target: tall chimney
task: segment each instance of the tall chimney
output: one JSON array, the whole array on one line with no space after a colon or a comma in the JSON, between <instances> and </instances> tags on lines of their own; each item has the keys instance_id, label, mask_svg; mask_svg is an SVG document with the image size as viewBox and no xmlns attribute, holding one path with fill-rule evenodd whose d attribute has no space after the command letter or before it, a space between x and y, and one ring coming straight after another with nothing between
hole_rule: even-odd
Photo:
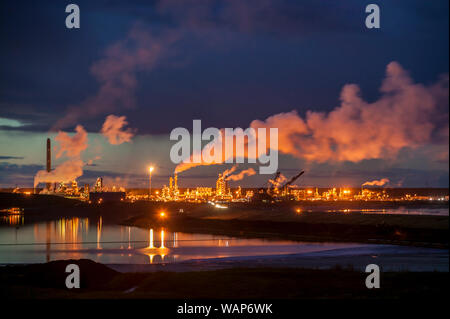
<instances>
[{"instance_id":1,"label":"tall chimney","mask_svg":"<svg viewBox=\"0 0 450 319\"><path fill-rule=\"evenodd\" d=\"M51 172L51 142L50 138L47 138L47 142L46 151L47 155L46 160L46 168L47 172ZM46 186L47 190L50 190L51 186L51 183L46 183Z\"/></svg>"}]
</instances>

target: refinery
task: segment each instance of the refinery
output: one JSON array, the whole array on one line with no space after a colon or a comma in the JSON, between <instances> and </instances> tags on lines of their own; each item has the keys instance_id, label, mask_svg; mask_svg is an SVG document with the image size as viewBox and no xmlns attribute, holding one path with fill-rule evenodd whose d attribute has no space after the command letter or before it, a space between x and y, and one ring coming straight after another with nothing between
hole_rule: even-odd
<instances>
[{"instance_id":1,"label":"refinery","mask_svg":"<svg viewBox=\"0 0 450 319\"><path fill-rule=\"evenodd\" d=\"M214 187L208 186L199 186L192 188L180 188L178 174L169 177L168 183L161 188L151 188L151 173L155 167L149 167L150 176L148 189L126 189L120 186L105 186L102 177L98 177L94 185L85 184L80 187L76 180L68 182L46 182L44 188L23 189L16 187L10 191L14 193L54 195L86 201L90 203L99 204L110 201L126 201L130 202L141 201L211 203L219 207L227 207L219 204L227 202L250 202L271 203L291 201L449 201L449 194L419 194L406 191L402 192L392 192L392 189L365 187L358 188L344 187L321 188L315 187L302 187L295 184L306 172L302 171L289 178L278 171L273 178L267 180L267 184L259 188L252 188L230 187L229 182L232 176L233 169L219 173ZM46 171L51 173L51 141L48 137L46 145Z\"/></svg>"}]
</instances>

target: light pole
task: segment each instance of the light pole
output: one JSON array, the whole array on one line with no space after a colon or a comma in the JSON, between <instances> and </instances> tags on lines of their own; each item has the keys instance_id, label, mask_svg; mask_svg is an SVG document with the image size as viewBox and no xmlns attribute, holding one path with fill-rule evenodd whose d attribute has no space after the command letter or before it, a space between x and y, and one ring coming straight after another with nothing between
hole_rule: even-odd
<instances>
[{"instance_id":1,"label":"light pole","mask_svg":"<svg viewBox=\"0 0 450 319\"><path fill-rule=\"evenodd\" d=\"M149 168L149 192L148 197L150 201L151 193L151 182L152 172L154 169L153 165L152 167L151 165Z\"/></svg>"}]
</instances>

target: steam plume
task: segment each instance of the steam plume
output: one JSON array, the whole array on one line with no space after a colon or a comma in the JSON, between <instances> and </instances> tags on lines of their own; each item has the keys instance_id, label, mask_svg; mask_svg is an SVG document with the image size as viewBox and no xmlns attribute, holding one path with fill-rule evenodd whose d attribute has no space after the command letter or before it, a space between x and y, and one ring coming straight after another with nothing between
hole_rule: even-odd
<instances>
[{"instance_id":1,"label":"steam plume","mask_svg":"<svg viewBox=\"0 0 450 319\"><path fill-rule=\"evenodd\" d=\"M255 170L252 168L250 168L246 170L242 170L242 171L238 173L233 175L229 175L227 178L227 180L236 181L242 180L243 178L247 176L251 176L256 174Z\"/></svg>"},{"instance_id":2,"label":"steam plume","mask_svg":"<svg viewBox=\"0 0 450 319\"><path fill-rule=\"evenodd\" d=\"M226 177L233 173L237 168L237 165L235 165L231 168L226 170L222 173L223 174L221 175Z\"/></svg>"},{"instance_id":3,"label":"steam plume","mask_svg":"<svg viewBox=\"0 0 450 319\"><path fill-rule=\"evenodd\" d=\"M102 127L101 132L108 140L110 144L117 145L121 144L125 142L130 142L134 134L130 128L124 129L124 128L128 123L125 116L120 116L120 117L113 115L108 115Z\"/></svg>"},{"instance_id":4,"label":"steam plume","mask_svg":"<svg viewBox=\"0 0 450 319\"><path fill-rule=\"evenodd\" d=\"M390 180L386 178L385 178L378 180L368 181L362 184L362 186L382 186L390 182Z\"/></svg>"},{"instance_id":5,"label":"steam plume","mask_svg":"<svg viewBox=\"0 0 450 319\"><path fill-rule=\"evenodd\" d=\"M346 161L357 162L369 159L394 158L402 148L414 149L430 143L435 133L439 129L437 119L448 114L448 77L430 87L414 83L405 70L396 62L392 62L387 66L386 75L381 87L381 97L373 103L366 102L361 98L358 86L353 84L345 85L341 93L341 105L328 113L308 111L304 120L295 111L273 115L264 121L254 120L250 126L254 128L265 127L278 127L279 141L279 151L300 158L315 162L338 161ZM447 98L447 109L441 105L443 95Z\"/></svg>"},{"instance_id":6,"label":"steam plume","mask_svg":"<svg viewBox=\"0 0 450 319\"><path fill-rule=\"evenodd\" d=\"M287 178L281 173L274 179L269 179L269 183L275 187L275 188L279 188L282 184L283 183L287 181Z\"/></svg>"},{"instance_id":7,"label":"steam plume","mask_svg":"<svg viewBox=\"0 0 450 319\"><path fill-rule=\"evenodd\" d=\"M446 146L440 155L443 158L448 158L448 124L441 123L442 118L448 119L448 75L433 85L429 86L414 83L406 71L396 62L390 62L386 69L386 76L380 89L381 95L379 99L371 103L363 100L358 85L350 84L344 86L341 93L341 104L329 113L308 111L304 119L295 111L281 113L268 117L265 121L255 120L250 123L250 128L278 128L278 152L307 160L311 162L341 162L345 161L356 162L372 159L394 159L403 148L415 149L429 144L436 139L440 139L438 143ZM181 163L174 170L178 173L196 166L205 165L212 165L205 163Z\"/></svg>"},{"instance_id":8,"label":"steam plume","mask_svg":"<svg viewBox=\"0 0 450 319\"><path fill-rule=\"evenodd\" d=\"M60 146L56 155L56 158L60 158L65 152L67 157L76 157L80 155L80 153L86 149L88 145L87 142L87 133L81 125L77 125L75 129L76 133L74 136L70 136L65 132L60 131L55 139L59 144Z\"/></svg>"},{"instance_id":9,"label":"steam plume","mask_svg":"<svg viewBox=\"0 0 450 319\"><path fill-rule=\"evenodd\" d=\"M55 169L49 172L45 170L41 170L37 172L34 178L34 187L36 187L40 182L47 183L70 182L83 175L83 168L84 164L80 157L81 153L87 148L88 144L87 132L85 130L80 124L76 128L76 134L71 137L65 132L60 131L55 139L60 144L58 152L56 156L58 158L65 154L69 159L56 167Z\"/></svg>"},{"instance_id":10,"label":"steam plume","mask_svg":"<svg viewBox=\"0 0 450 319\"><path fill-rule=\"evenodd\" d=\"M49 183L70 182L74 180L83 174L83 162L79 159L71 159L61 164L54 169L50 172L43 170L38 171L34 178L34 188L41 182Z\"/></svg>"}]
</instances>

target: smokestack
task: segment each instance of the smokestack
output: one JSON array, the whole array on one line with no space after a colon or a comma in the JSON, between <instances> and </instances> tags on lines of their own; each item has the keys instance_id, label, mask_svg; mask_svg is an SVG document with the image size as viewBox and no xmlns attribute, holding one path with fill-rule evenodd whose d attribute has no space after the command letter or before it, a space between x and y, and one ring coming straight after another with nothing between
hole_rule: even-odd
<instances>
[{"instance_id":1,"label":"smokestack","mask_svg":"<svg viewBox=\"0 0 450 319\"><path fill-rule=\"evenodd\" d=\"M46 170L47 172L51 172L51 142L50 138L47 138L46 153ZM49 191L51 187L51 183L46 183L46 187L48 191Z\"/></svg>"}]
</instances>

